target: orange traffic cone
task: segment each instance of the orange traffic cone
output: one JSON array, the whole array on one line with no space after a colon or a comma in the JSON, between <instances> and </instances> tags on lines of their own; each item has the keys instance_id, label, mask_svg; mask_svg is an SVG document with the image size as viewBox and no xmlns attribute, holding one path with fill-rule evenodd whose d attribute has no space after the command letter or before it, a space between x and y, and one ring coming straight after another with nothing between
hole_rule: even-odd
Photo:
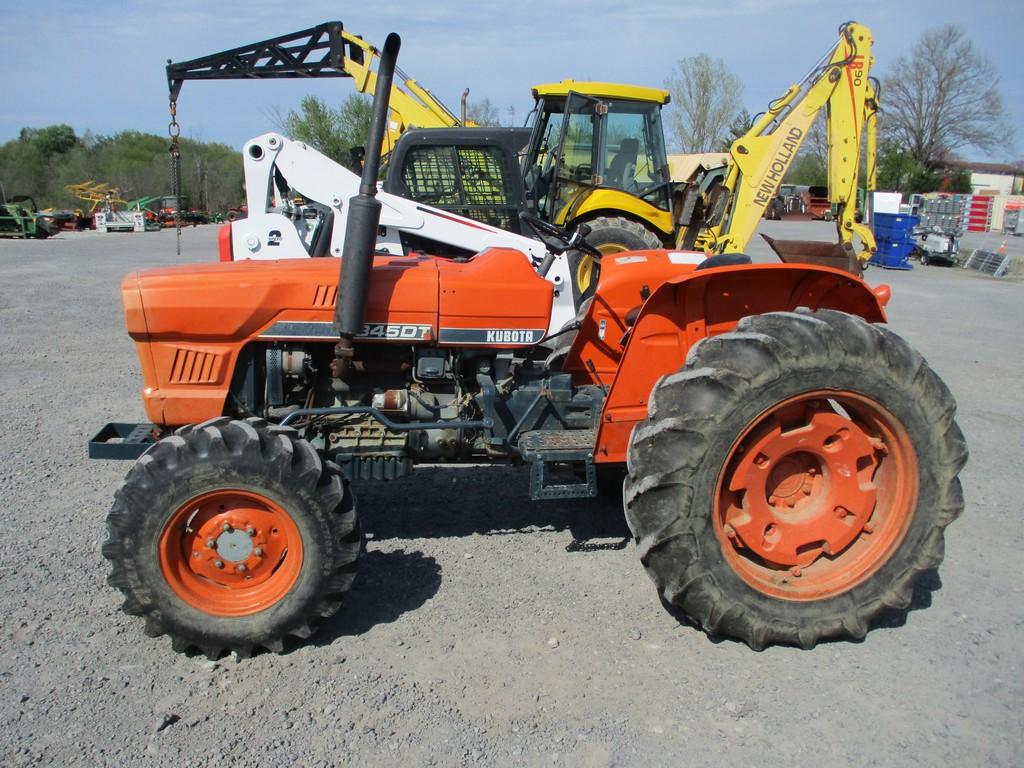
<instances>
[{"instance_id":1,"label":"orange traffic cone","mask_svg":"<svg viewBox=\"0 0 1024 768\"><path fill-rule=\"evenodd\" d=\"M1006 249L1007 240L1005 238L997 250L997 253L1001 255L1005 255Z\"/></svg>"}]
</instances>

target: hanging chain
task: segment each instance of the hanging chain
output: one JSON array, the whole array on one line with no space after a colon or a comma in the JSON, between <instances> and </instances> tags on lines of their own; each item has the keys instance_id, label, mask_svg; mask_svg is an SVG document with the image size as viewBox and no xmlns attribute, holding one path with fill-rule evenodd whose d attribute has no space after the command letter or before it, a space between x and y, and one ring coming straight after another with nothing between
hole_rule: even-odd
<instances>
[{"instance_id":1,"label":"hanging chain","mask_svg":"<svg viewBox=\"0 0 1024 768\"><path fill-rule=\"evenodd\" d=\"M170 122L168 128L168 133L171 139L169 149L171 184L175 208L174 212L176 232L176 241L177 255L181 256L181 177L179 140L180 132L180 127L176 119L176 100L172 97L169 103L170 113Z\"/></svg>"}]
</instances>

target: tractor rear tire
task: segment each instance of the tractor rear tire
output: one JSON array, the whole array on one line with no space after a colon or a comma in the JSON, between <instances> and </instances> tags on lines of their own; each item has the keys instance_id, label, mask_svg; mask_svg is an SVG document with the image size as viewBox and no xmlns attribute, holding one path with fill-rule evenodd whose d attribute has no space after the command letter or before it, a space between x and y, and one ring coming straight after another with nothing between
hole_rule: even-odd
<instances>
[{"instance_id":1,"label":"tractor rear tire","mask_svg":"<svg viewBox=\"0 0 1024 768\"><path fill-rule=\"evenodd\" d=\"M323 460L293 429L269 425L261 419L238 421L221 418L181 429L156 443L129 471L107 518L109 536L102 553L113 565L108 581L125 595L124 612L144 617L148 636L170 635L175 652L197 647L212 660L229 650L245 658L257 647L280 653L288 636L308 638L318 623L336 612L353 583L363 541L352 494L339 466Z\"/></svg>"},{"instance_id":2,"label":"tractor rear tire","mask_svg":"<svg viewBox=\"0 0 1024 768\"><path fill-rule=\"evenodd\" d=\"M628 456L629 475L624 490L625 513L644 565L664 600L681 610L710 635L736 637L757 651L776 643L810 648L823 638L846 637L860 640L884 611L906 612L917 577L939 565L944 553L944 528L961 514L964 500L957 475L967 460L967 447L955 419L955 403L947 388L917 352L888 329L835 310L748 316L732 331L697 344L680 372L661 378L651 395L648 419L634 430Z\"/></svg>"},{"instance_id":3,"label":"tractor rear tire","mask_svg":"<svg viewBox=\"0 0 1024 768\"><path fill-rule=\"evenodd\" d=\"M626 251L659 249L664 247L660 237L654 232L640 223L623 217L599 217L586 222L592 230L586 238L587 242L606 256ZM596 270L593 257L576 251L571 257L570 266L572 273L575 305L594 294L598 280L599 266Z\"/></svg>"}]
</instances>

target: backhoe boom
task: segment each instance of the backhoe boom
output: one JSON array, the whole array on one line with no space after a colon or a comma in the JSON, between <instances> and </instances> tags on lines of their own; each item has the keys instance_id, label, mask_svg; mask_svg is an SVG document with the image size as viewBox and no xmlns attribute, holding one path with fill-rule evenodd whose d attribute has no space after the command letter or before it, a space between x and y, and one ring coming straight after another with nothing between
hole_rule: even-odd
<instances>
[{"instance_id":1,"label":"backhoe boom","mask_svg":"<svg viewBox=\"0 0 1024 768\"><path fill-rule=\"evenodd\" d=\"M861 241L856 257L865 262L876 249L871 229L861 223L857 203L863 142L866 135L866 184L869 192L875 188L875 166L877 95L869 74L873 62L871 30L852 21L842 26L838 41L799 83L793 84L756 119L748 131L731 145L729 166L720 188L710 190L702 218L681 226L678 241L715 254L744 251L821 110L825 109L828 147L827 156L829 201L837 205L838 248L821 244L819 256L840 258L840 252L852 257L854 237ZM801 257L813 256L813 248L800 247Z\"/></svg>"}]
</instances>

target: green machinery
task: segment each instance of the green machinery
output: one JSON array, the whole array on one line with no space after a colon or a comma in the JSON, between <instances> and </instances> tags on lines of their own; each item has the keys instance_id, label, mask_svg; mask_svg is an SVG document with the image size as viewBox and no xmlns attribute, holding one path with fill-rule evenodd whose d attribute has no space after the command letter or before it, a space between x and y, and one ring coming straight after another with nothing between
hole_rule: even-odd
<instances>
[{"instance_id":1,"label":"green machinery","mask_svg":"<svg viewBox=\"0 0 1024 768\"><path fill-rule=\"evenodd\" d=\"M46 214L39 213L35 202L30 196L19 195L14 197L8 202L0 203L0 237L17 238L46 238L56 233L58 229L51 217Z\"/></svg>"}]
</instances>

